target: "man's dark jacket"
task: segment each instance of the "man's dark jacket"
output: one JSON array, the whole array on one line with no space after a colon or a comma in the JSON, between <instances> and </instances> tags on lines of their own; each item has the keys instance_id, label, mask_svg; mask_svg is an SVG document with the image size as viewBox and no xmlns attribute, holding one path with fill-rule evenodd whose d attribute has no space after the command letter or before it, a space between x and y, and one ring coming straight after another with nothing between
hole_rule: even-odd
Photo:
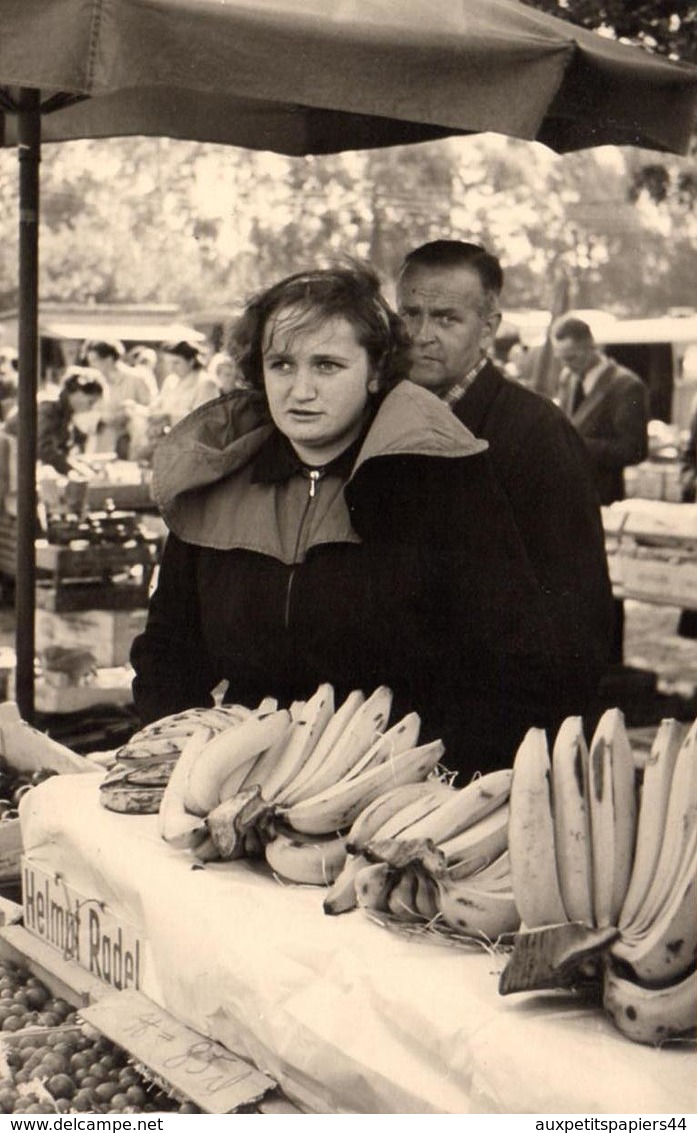
<instances>
[{"instance_id":1,"label":"man's dark jacket","mask_svg":"<svg viewBox=\"0 0 697 1133\"><path fill-rule=\"evenodd\" d=\"M649 413L649 399L647 386L637 375L607 358L592 390L570 415L572 423L585 443L593 470L595 482L601 504L605 505L624 498L623 470L627 466L636 464L645 459L648 453L647 429Z\"/></svg>"},{"instance_id":2,"label":"man's dark jacket","mask_svg":"<svg viewBox=\"0 0 697 1133\"><path fill-rule=\"evenodd\" d=\"M549 614L557 636L556 648L564 660L564 692L559 714L584 714L607 665L613 616L612 600L599 502L586 449L574 427L556 405L540 395L505 377L489 362L453 408L456 416L477 436L488 441L493 472L505 492L532 566L547 598Z\"/></svg>"}]
</instances>

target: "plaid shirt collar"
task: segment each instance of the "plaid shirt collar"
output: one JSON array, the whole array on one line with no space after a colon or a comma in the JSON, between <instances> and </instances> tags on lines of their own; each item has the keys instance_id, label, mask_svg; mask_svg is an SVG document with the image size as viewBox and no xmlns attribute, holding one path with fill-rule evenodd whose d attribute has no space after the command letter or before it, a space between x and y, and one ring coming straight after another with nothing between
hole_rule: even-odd
<instances>
[{"instance_id":1,"label":"plaid shirt collar","mask_svg":"<svg viewBox=\"0 0 697 1133\"><path fill-rule=\"evenodd\" d=\"M452 408L460 399L483 369L489 360L487 355L482 355L475 365L466 373L462 379L448 388L446 392L441 395L441 400L447 405Z\"/></svg>"}]
</instances>

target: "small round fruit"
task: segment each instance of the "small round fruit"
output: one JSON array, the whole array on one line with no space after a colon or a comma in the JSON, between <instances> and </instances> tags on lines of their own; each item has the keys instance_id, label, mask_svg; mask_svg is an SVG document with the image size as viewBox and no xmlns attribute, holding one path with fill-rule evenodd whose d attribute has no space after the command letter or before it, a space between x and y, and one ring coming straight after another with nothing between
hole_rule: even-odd
<instances>
[{"instance_id":1,"label":"small round fruit","mask_svg":"<svg viewBox=\"0 0 697 1133\"><path fill-rule=\"evenodd\" d=\"M72 1079L65 1073L56 1073L46 1081L46 1087L49 1093L55 1098L69 1099L73 1097L76 1091Z\"/></svg>"}]
</instances>

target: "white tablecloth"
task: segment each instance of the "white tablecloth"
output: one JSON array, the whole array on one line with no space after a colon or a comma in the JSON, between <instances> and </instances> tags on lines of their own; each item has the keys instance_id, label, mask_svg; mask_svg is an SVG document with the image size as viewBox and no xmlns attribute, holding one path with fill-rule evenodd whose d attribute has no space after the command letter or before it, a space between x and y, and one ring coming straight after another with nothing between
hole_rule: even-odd
<instances>
[{"instance_id":1,"label":"white tablecloth","mask_svg":"<svg viewBox=\"0 0 697 1133\"><path fill-rule=\"evenodd\" d=\"M113 913L135 924L149 941L141 989L202 1034L213 1037L269 1073L293 1101L318 1112L383 1113L695 1113L697 1098L694 1056L690 1050L645 1048L625 1040L599 1012L562 993L499 997L496 983L505 958L475 949L465 952L445 943L407 937L375 924L360 909L334 918L322 914L322 889L281 885L264 869L242 861L193 869L190 854L170 848L157 835L155 817L113 814L98 804L98 774L52 778L25 796L21 812L25 852L38 868L62 873L66 883L84 894L101 897Z\"/></svg>"}]
</instances>

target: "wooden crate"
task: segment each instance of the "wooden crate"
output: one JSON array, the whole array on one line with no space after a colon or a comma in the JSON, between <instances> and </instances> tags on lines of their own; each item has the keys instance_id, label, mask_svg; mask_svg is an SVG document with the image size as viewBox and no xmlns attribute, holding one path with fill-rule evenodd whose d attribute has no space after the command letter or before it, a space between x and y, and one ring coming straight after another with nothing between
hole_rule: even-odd
<instances>
[{"instance_id":1,"label":"wooden crate","mask_svg":"<svg viewBox=\"0 0 697 1133\"><path fill-rule=\"evenodd\" d=\"M35 611L35 637L37 654L51 645L90 651L97 667L117 667L128 663L132 640L144 629L147 616L147 609L106 610L98 609L61 613L41 608Z\"/></svg>"}]
</instances>

